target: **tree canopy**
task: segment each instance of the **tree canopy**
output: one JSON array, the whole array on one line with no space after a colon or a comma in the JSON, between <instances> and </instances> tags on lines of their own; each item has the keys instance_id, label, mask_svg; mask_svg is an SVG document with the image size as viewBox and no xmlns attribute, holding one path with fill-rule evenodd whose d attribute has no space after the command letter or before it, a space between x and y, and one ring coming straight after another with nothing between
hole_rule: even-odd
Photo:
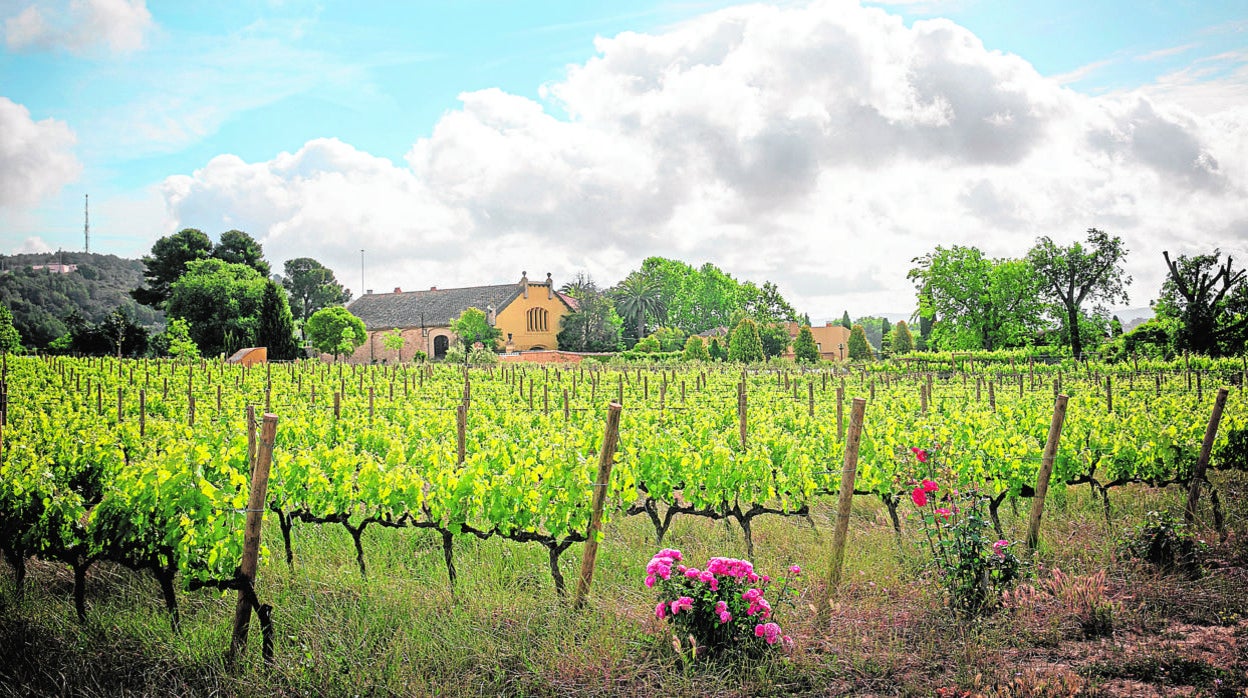
<instances>
[{"instance_id":1,"label":"tree canopy","mask_svg":"<svg viewBox=\"0 0 1248 698\"><path fill-rule=\"evenodd\" d=\"M191 337L205 356L215 356L222 353L229 354L241 348L255 345L261 309L267 279L252 267L225 262L217 259L203 259L189 262L185 273L173 283L167 306L168 316L184 318L189 324Z\"/></svg>"},{"instance_id":2,"label":"tree canopy","mask_svg":"<svg viewBox=\"0 0 1248 698\"><path fill-rule=\"evenodd\" d=\"M363 321L344 307L334 306L319 310L310 317L305 328L310 342L317 349L323 353L338 357L352 354L356 349L367 341L367 331Z\"/></svg>"},{"instance_id":3,"label":"tree canopy","mask_svg":"<svg viewBox=\"0 0 1248 698\"><path fill-rule=\"evenodd\" d=\"M988 350L1030 345L1041 328L1044 305L1039 299L1041 280L1027 260L989 259L976 247L955 246L950 248L937 247L935 251L913 260L916 265L907 275L918 287L921 316L932 321L928 347L935 350L980 349Z\"/></svg>"},{"instance_id":4,"label":"tree canopy","mask_svg":"<svg viewBox=\"0 0 1248 698\"><path fill-rule=\"evenodd\" d=\"M1172 261L1168 251L1162 252L1169 272L1156 305L1158 315L1176 318L1180 323L1175 340L1178 349L1215 356L1243 353L1248 335L1248 269L1234 270L1231 256L1221 263L1221 250L1215 249L1213 253L1192 256L1182 255Z\"/></svg>"},{"instance_id":5,"label":"tree canopy","mask_svg":"<svg viewBox=\"0 0 1248 698\"><path fill-rule=\"evenodd\" d=\"M1130 284L1132 278L1124 273L1123 264L1128 251L1120 238L1091 227L1087 232L1086 245L1077 241L1068 246L1057 246L1048 236L1040 237L1026 257L1040 278L1042 297L1054 304L1058 317L1062 317L1073 355L1077 359L1082 358L1084 344L1080 324L1080 314L1087 303L1093 315L1103 314L1107 303L1127 300L1126 286Z\"/></svg>"},{"instance_id":6,"label":"tree canopy","mask_svg":"<svg viewBox=\"0 0 1248 698\"><path fill-rule=\"evenodd\" d=\"M862 325L856 324L852 327L847 346L849 360L853 361L864 360L869 360L874 358L874 354L870 345L867 340L865 331Z\"/></svg>"},{"instance_id":7,"label":"tree canopy","mask_svg":"<svg viewBox=\"0 0 1248 698\"><path fill-rule=\"evenodd\" d=\"M13 323L13 317L6 304L0 302L0 353L17 353L22 351L21 336Z\"/></svg>"},{"instance_id":8,"label":"tree canopy","mask_svg":"<svg viewBox=\"0 0 1248 698\"><path fill-rule=\"evenodd\" d=\"M301 257L285 261L281 283L289 294L289 304L294 317L305 323L314 313L322 308L339 305L344 305L351 299L351 292L343 287L336 279L334 273L316 260L308 257Z\"/></svg>"},{"instance_id":9,"label":"tree canopy","mask_svg":"<svg viewBox=\"0 0 1248 698\"><path fill-rule=\"evenodd\" d=\"M476 308L466 308L456 319L452 320L450 328L458 337L463 347L465 354L468 354L477 342L481 342L486 349L493 350L502 333L500 329L489 324L488 319L484 311Z\"/></svg>"},{"instance_id":10,"label":"tree canopy","mask_svg":"<svg viewBox=\"0 0 1248 698\"><path fill-rule=\"evenodd\" d=\"M294 321L286 297L285 291L274 281L266 279L263 289L256 335L254 345L267 347L268 360L288 361L300 358L300 348L294 337Z\"/></svg>"},{"instance_id":11,"label":"tree canopy","mask_svg":"<svg viewBox=\"0 0 1248 698\"><path fill-rule=\"evenodd\" d=\"M130 295L141 304L163 310L172 295L174 283L186 273L191 262L207 259L215 259L248 267L256 271L261 277L267 277L270 271L269 265L264 259L261 245L245 232L232 230L222 234L220 242L214 246L209 236L197 229L187 228L174 234L160 238L153 246L150 254L143 257L145 286L132 290Z\"/></svg>"},{"instance_id":12,"label":"tree canopy","mask_svg":"<svg viewBox=\"0 0 1248 698\"><path fill-rule=\"evenodd\" d=\"M793 343L795 359L798 363L815 364L820 360L820 353L811 328L809 325L803 325L800 329L798 335Z\"/></svg>"},{"instance_id":13,"label":"tree canopy","mask_svg":"<svg viewBox=\"0 0 1248 698\"><path fill-rule=\"evenodd\" d=\"M565 314L561 319L557 342L559 349L582 352L605 352L617 350L620 345L623 322L610 298L598 288L593 278L581 272L573 281L561 287L561 292L575 299L577 307L573 312Z\"/></svg>"},{"instance_id":14,"label":"tree canopy","mask_svg":"<svg viewBox=\"0 0 1248 698\"><path fill-rule=\"evenodd\" d=\"M734 328L729 339L728 357L730 361L749 363L763 360L765 357L761 340L756 323L748 318L744 318Z\"/></svg>"}]
</instances>

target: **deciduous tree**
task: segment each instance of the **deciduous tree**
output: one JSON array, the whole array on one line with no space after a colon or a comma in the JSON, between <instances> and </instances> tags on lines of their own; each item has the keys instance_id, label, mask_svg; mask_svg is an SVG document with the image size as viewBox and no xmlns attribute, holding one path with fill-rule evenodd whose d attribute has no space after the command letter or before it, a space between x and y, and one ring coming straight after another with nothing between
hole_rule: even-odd
<instances>
[{"instance_id":1,"label":"deciduous tree","mask_svg":"<svg viewBox=\"0 0 1248 698\"><path fill-rule=\"evenodd\" d=\"M1076 359L1082 358L1083 344L1079 324L1079 314L1087 303L1093 315L1105 313L1105 304L1127 300L1126 286L1132 281L1122 268L1127 251L1120 237L1092 228L1087 231L1086 244L1077 242L1065 247L1056 245L1048 236L1040 237L1026 257L1042 281L1042 294L1057 307L1067 329L1072 353Z\"/></svg>"},{"instance_id":2,"label":"deciduous tree","mask_svg":"<svg viewBox=\"0 0 1248 698\"><path fill-rule=\"evenodd\" d=\"M335 306L319 310L309 318L306 328L309 340L313 346L323 353L331 354L337 357L351 354L367 340L367 332L363 321L344 307Z\"/></svg>"},{"instance_id":3,"label":"deciduous tree","mask_svg":"<svg viewBox=\"0 0 1248 698\"><path fill-rule=\"evenodd\" d=\"M1157 304L1158 314L1177 318L1181 322L1176 338L1179 349L1214 356L1243 353L1248 335L1248 269L1234 270L1231 256L1220 262L1220 250L1216 249L1212 253L1190 257L1183 255L1172 261L1168 251L1162 253L1169 271Z\"/></svg>"}]
</instances>

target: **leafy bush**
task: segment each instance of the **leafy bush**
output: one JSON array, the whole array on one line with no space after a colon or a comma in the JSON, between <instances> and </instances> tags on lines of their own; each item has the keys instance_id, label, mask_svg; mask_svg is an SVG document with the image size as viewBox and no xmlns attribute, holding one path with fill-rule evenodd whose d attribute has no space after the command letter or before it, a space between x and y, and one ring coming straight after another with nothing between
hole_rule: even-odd
<instances>
[{"instance_id":1,"label":"leafy bush","mask_svg":"<svg viewBox=\"0 0 1248 698\"><path fill-rule=\"evenodd\" d=\"M1005 590L1020 577L1024 563L1010 550L1016 543L996 537L986 510L990 499L975 490L941 492L940 486L932 480L924 479L915 484L910 496L920 518L930 560L946 593L946 600L952 610L970 618L989 611L998 605ZM914 452L921 464L930 460L926 451L915 447Z\"/></svg>"},{"instance_id":2,"label":"leafy bush","mask_svg":"<svg viewBox=\"0 0 1248 698\"><path fill-rule=\"evenodd\" d=\"M1229 431L1226 443L1217 450L1214 460L1222 467L1242 471L1248 471L1248 429L1234 429Z\"/></svg>"},{"instance_id":3,"label":"leafy bush","mask_svg":"<svg viewBox=\"0 0 1248 698\"><path fill-rule=\"evenodd\" d=\"M676 631L673 644L679 652L684 653L684 638L688 638L691 657L737 652L757 655L772 646L791 647L792 641L773 620L773 607L765 596L772 582L768 576L758 574L749 561L718 557L710 558L703 570L679 564L683 558L680 550L664 549L655 554L647 566L645 582L647 587L658 587L660 599L655 609L656 617L669 623ZM777 597L783 602L790 591L786 577ZM801 569L795 565L788 570L792 576L800 575Z\"/></svg>"},{"instance_id":4,"label":"leafy bush","mask_svg":"<svg viewBox=\"0 0 1248 698\"><path fill-rule=\"evenodd\" d=\"M468 362L472 364L493 364L498 362L497 354L489 349L483 348L473 348L468 355Z\"/></svg>"},{"instance_id":5,"label":"leafy bush","mask_svg":"<svg viewBox=\"0 0 1248 698\"><path fill-rule=\"evenodd\" d=\"M1122 558L1143 560L1165 572L1181 570L1194 576L1199 574L1200 568L1198 554L1205 550L1205 544L1196 538L1179 519L1167 512L1150 511L1145 516L1145 520L1134 528L1128 530L1118 542L1118 551Z\"/></svg>"}]
</instances>

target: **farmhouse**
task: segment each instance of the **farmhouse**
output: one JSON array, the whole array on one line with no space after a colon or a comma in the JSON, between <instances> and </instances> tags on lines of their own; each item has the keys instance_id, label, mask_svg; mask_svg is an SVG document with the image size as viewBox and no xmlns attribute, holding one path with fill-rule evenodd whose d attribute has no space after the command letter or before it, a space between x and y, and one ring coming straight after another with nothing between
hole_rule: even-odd
<instances>
[{"instance_id":1,"label":"farmhouse","mask_svg":"<svg viewBox=\"0 0 1248 698\"><path fill-rule=\"evenodd\" d=\"M825 326L812 326L811 330L822 360L831 361L840 361L847 358L850 330L835 322L827 322ZM791 359L795 357L792 342L798 335L801 325L795 322L787 322L786 327L791 341L783 356Z\"/></svg>"},{"instance_id":2,"label":"farmhouse","mask_svg":"<svg viewBox=\"0 0 1248 698\"><path fill-rule=\"evenodd\" d=\"M442 358L457 340L449 326L465 309L476 308L486 313L487 320L502 331L502 342L507 352L540 349L557 349L556 337L562 317L575 309L575 300L557 291L549 273L544 282L530 282L525 271L518 283L474 287L409 291L395 288L393 293L375 294L370 290L349 304L348 309L364 322L369 339L356 351L351 360L360 363L408 361L420 350L432 358ZM384 336L397 328L404 340L403 348L397 351L384 348Z\"/></svg>"}]
</instances>

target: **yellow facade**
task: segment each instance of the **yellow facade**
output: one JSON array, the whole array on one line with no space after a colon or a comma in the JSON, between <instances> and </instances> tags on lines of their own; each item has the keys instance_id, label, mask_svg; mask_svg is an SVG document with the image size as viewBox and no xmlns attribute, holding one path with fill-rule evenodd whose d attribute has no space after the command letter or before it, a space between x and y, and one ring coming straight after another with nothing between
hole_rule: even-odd
<instances>
[{"instance_id":1,"label":"yellow facade","mask_svg":"<svg viewBox=\"0 0 1248 698\"><path fill-rule=\"evenodd\" d=\"M502 332L501 341L508 351L521 351L533 349L556 349L561 319L570 311L568 306L551 287L551 282L541 283L527 282L527 290L496 314L495 324Z\"/></svg>"}]
</instances>

